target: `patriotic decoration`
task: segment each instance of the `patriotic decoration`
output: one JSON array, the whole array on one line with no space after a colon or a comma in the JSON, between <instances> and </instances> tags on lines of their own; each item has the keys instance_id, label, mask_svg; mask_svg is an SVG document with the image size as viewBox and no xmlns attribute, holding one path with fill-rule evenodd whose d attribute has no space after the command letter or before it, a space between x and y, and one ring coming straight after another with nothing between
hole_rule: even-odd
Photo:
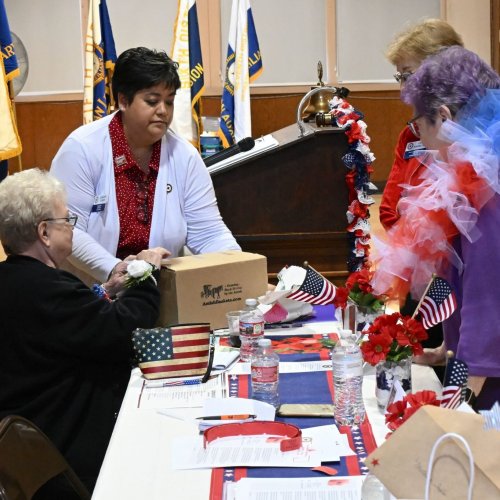
<instances>
[{"instance_id":1,"label":"patriotic decoration","mask_svg":"<svg viewBox=\"0 0 500 500\"><path fill-rule=\"evenodd\" d=\"M304 280L298 289L286 296L289 299L315 304L324 305L332 303L336 292L336 287L315 270L308 266L306 270L306 275Z\"/></svg>"},{"instance_id":2,"label":"patriotic decoration","mask_svg":"<svg viewBox=\"0 0 500 500\"><path fill-rule=\"evenodd\" d=\"M199 149L199 138L202 131L201 116L201 97L204 91L204 73L199 32L196 0L179 0L177 16L174 31L174 38L171 58L179 64L179 75L181 82L181 86L176 95L175 102L176 110L171 127L176 133L190 142Z\"/></svg>"},{"instance_id":3,"label":"patriotic decoration","mask_svg":"<svg viewBox=\"0 0 500 500\"><path fill-rule=\"evenodd\" d=\"M435 277L432 282L425 296L422 301L418 311L422 319L423 326L427 329L447 319L455 311L457 304L455 296L450 286L447 281L439 277Z\"/></svg>"},{"instance_id":4,"label":"patriotic decoration","mask_svg":"<svg viewBox=\"0 0 500 500\"><path fill-rule=\"evenodd\" d=\"M135 329L132 338L134 349L139 366L145 378L150 379L204 375L209 364L210 324L193 324L151 329Z\"/></svg>"},{"instance_id":5,"label":"patriotic decoration","mask_svg":"<svg viewBox=\"0 0 500 500\"><path fill-rule=\"evenodd\" d=\"M450 358L446 366L445 379L443 385L443 391L440 406L445 408L454 409L458 407L465 399L465 393L468 376L468 368L465 362L462 361L455 358Z\"/></svg>"},{"instance_id":6,"label":"patriotic decoration","mask_svg":"<svg viewBox=\"0 0 500 500\"><path fill-rule=\"evenodd\" d=\"M9 94L8 82L19 75L19 70L10 31L9 25L5 8L4 1L0 0L0 48L1 52L0 85L0 161L6 160L21 154L22 150L21 142L18 133L10 93ZM2 168L6 171L6 164L2 164Z\"/></svg>"},{"instance_id":7,"label":"patriotic decoration","mask_svg":"<svg viewBox=\"0 0 500 500\"><path fill-rule=\"evenodd\" d=\"M221 102L221 111L219 135L225 148L251 135L250 93L249 85L259 77L263 69L261 55L249 0L233 0L231 15L226 63L225 78Z\"/></svg>"},{"instance_id":8,"label":"patriotic decoration","mask_svg":"<svg viewBox=\"0 0 500 500\"><path fill-rule=\"evenodd\" d=\"M111 113L114 107L114 102L111 90L111 82L115 64L117 58L112 30L105 0L89 0L89 8L85 52L85 69L83 109L84 123L88 123L101 118Z\"/></svg>"}]
</instances>

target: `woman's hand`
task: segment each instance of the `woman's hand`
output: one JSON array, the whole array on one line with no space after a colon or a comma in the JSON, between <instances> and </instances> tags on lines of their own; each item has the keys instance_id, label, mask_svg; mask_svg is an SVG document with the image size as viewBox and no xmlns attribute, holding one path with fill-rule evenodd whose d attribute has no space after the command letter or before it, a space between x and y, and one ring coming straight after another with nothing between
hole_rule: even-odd
<instances>
[{"instance_id":1,"label":"woman's hand","mask_svg":"<svg viewBox=\"0 0 500 500\"><path fill-rule=\"evenodd\" d=\"M136 259L145 261L151 264L157 268L160 268L162 260L168 257L172 253L165 248L159 247L143 250L136 256Z\"/></svg>"},{"instance_id":2,"label":"woman's hand","mask_svg":"<svg viewBox=\"0 0 500 500\"><path fill-rule=\"evenodd\" d=\"M446 363L446 348L444 342L439 347L435 348L424 348L424 354L414 357L413 360L416 364L435 366L444 366Z\"/></svg>"}]
</instances>

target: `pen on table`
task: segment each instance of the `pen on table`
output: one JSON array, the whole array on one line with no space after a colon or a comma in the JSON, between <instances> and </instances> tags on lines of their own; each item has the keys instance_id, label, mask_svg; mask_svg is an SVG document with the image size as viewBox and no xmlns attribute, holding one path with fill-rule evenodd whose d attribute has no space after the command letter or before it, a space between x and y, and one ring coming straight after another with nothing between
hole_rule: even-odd
<instances>
[{"instance_id":1,"label":"pen on table","mask_svg":"<svg viewBox=\"0 0 500 500\"><path fill-rule=\"evenodd\" d=\"M265 330L269 329L273 329L292 328L299 328L303 326L303 323L292 323L280 324L275 323L271 324L266 324L265 326Z\"/></svg>"},{"instance_id":2,"label":"pen on table","mask_svg":"<svg viewBox=\"0 0 500 500\"><path fill-rule=\"evenodd\" d=\"M147 382L146 384L146 388L154 388L184 386L195 385L202 384L201 379L196 379L192 380L184 380L164 382L157 381Z\"/></svg>"},{"instance_id":3,"label":"pen on table","mask_svg":"<svg viewBox=\"0 0 500 500\"><path fill-rule=\"evenodd\" d=\"M257 415L247 414L239 414L237 415L220 415L208 416L196 417L197 420L238 420L255 419Z\"/></svg>"}]
</instances>

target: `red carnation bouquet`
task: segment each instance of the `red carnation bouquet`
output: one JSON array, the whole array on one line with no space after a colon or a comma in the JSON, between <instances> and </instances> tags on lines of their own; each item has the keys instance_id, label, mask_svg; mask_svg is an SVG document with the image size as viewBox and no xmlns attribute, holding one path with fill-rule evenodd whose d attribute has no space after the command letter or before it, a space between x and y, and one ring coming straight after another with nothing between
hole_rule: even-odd
<instances>
[{"instance_id":1,"label":"red carnation bouquet","mask_svg":"<svg viewBox=\"0 0 500 500\"><path fill-rule=\"evenodd\" d=\"M374 273L366 269L351 273L346 281L345 287L337 287L336 296L334 300L335 307L345 308L348 300L356 304L358 307L363 308L371 312L377 312L382 311L387 297L383 295L377 295L373 294L373 288L370 284Z\"/></svg>"},{"instance_id":2,"label":"red carnation bouquet","mask_svg":"<svg viewBox=\"0 0 500 500\"><path fill-rule=\"evenodd\" d=\"M403 316L399 313L384 314L376 318L366 331L367 337L361 344L361 348L363 355L365 361L372 365L376 364L383 361L389 361L398 362L414 355L419 355L423 353L421 342L428 338L428 334L420 322L413 318L407 316Z\"/></svg>"},{"instance_id":3,"label":"red carnation bouquet","mask_svg":"<svg viewBox=\"0 0 500 500\"><path fill-rule=\"evenodd\" d=\"M416 393L407 395L401 400L393 403L388 406L386 410L385 421L388 428L392 431L394 431L410 418L421 406L429 405L440 406L440 401L434 391L427 390L423 390Z\"/></svg>"}]
</instances>

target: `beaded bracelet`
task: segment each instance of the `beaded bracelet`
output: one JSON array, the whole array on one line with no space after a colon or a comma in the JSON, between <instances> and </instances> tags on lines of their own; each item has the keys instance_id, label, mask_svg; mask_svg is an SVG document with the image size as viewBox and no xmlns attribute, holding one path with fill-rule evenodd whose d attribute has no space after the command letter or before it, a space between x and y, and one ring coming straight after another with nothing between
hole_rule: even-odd
<instances>
[{"instance_id":1,"label":"beaded bracelet","mask_svg":"<svg viewBox=\"0 0 500 500\"><path fill-rule=\"evenodd\" d=\"M108 294L106 290L102 284L100 285L98 284L94 284L91 289L94 294L98 297L106 300L110 302L111 302L111 299Z\"/></svg>"}]
</instances>

